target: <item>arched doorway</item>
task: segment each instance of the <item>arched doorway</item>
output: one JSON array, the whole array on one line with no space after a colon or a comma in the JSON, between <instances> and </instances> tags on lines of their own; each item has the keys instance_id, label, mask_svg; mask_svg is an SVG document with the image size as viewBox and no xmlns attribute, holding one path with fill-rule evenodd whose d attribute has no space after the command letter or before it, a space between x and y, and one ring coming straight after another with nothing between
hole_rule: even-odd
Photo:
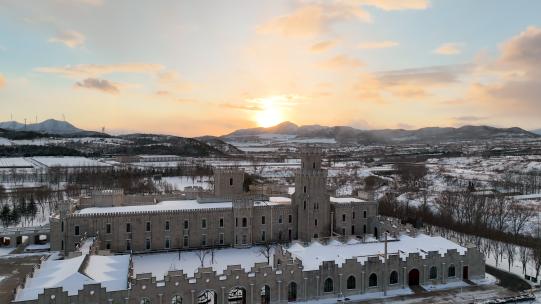
<instances>
[{"instance_id":1,"label":"arched doorway","mask_svg":"<svg viewBox=\"0 0 541 304\"><path fill-rule=\"evenodd\" d=\"M292 302L296 301L297 297L297 285L295 282L291 282L288 287L288 302Z\"/></svg>"},{"instance_id":2,"label":"arched doorway","mask_svg":"<svg viewBox=\"0 0 541 304\"><path fill-rule=\"evenodd\" d=\"M217 295L215 291L213 290L203 290L199 295L197 298L197 303L200 304L216 304L218 303L217 299Z\"/></svg>"},{"instance_id":3,"label":"arched doorway","mask_svg":"<svg viewBox=\"0 0 541 304\"><path fill-rule=\"evenodd\" d=\"M260 292L261 298L261 304L269 304L270 302L270 288L268 285L264 285L261 289L261 294Z\"/></svg>"},{"instance_id":4,"label":"arched doorway","mask_svg":"<svg viewBox=\"0 0 541 304\"><path fill-rule=\"evenodd\" d=\"M228 293L228 303L233 304L246 304L246 291L244 288L240 287L233 287Z\"/></svg>"},{"instance_id":5,"label":"arched doorway","mask_svg":"<svg viewBox=\"0 0 541 304\"><path fill-rule=\"evenodd\" d=\"M411 269L408 276L408 285L411 286L415 286L419 285L419 279L420 277L419 270L415 269Z\"/></svg>"}]
</instances>

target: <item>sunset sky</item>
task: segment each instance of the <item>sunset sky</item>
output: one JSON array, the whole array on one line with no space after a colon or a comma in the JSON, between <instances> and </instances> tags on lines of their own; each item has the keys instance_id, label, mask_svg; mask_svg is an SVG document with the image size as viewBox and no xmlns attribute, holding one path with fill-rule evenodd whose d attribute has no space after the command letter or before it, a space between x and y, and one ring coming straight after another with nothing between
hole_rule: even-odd
<instances>
[{"instance_id":1,"label":"sunset sky","mask_svg":"<svg viewBox=\"0 0 541 304\"><path fill-rule=\"evenodd\" d=\"M232 1L36 0L0 0L0 121L14 119L19 121L62 117L84 129L121 133L137 131L193 136L209 134L221 135L239 128L271 125L287 120L300 124L345 125L366 129L385 128L417 128L431 126L491 125L501 127L518 126L528 129L541 128L541 1L523 0L344 0L296 1L260 0Z\"/></svg>"}]
</instances>

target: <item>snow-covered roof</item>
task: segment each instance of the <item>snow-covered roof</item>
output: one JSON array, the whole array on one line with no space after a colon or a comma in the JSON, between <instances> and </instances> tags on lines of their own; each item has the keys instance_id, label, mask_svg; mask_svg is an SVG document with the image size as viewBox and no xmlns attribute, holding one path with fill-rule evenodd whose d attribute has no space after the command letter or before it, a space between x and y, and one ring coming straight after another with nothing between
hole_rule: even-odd
<instances>
[{"instance_id":1,"label":"snow-covered roof","mask_svg":"<svg viewBox=\"0 0 541 304\"><path fill-rule=\"evenodd\" d=\"M6 168L17 167L23 167L32 168L33 166L30 162L25 159L21 157L13 157L11 158L0 158L0 167Z\"/></svg>"},{"instance_id":2,"label":"snow-covered roof","mask_svg":"<svg viewBox=\"0 0 541 304\"><path fill-rule=\"evenodd\" d=\"M102 286L108 291L113 291L127 289L127 285L130 255L104 256L89 256L89 261L83 274L79 271L87 255L82 255L74 258L61 260L47 260L43 262L40 269L36 270L33 277L26 281L25 287L19 291L16 295L15 301L25 301L38 299L38 295L44 292L44 289L60 287L70 295L75 295L87 284L91 284L102 283Z\"/></svg>"},{"instance_id":3,"label":"snow-covered roof","mask_svg":"<svg viewBox=\"0 0 541 304\"><path fill-rule=\"evenodd\" d=\"M75 157L67 156L65 157L33 157L32 159L47 167L109 167L110 165L99 161L83 157Z\"/></svg>"},{"instance_id":4,"label":"snow-covered roof","mask_svg":"<svg viewBox=\"0 0 541 304\"><path fill-rule=\"evenodd\" d=\"M92 214L122 213L145 212L193 210L225 208L232 208L233 204L232 201L216 202L199 202L196 200L177 200L173 201L164 201L157 204L140 205L132 206L108 207L95 207L85 208L78 211L76 213L81 215ZM269 200L263 201L255 201L254 206L273 205L282 205L291 203L291 199L286 197L269 197Z\"/></svg>"},{"instance_id":5,"label":"snow-covered roof","mask_svg":"<svg viewBox=\"0 0 541 304\"><path fill-rule=\"evenodd\" d=\"M363 200L358 198L348 197L330 197L330 202L335 203L344 203L361 202L366 202Z\"/></svg>"},{"instance_id":6,"label":"snow-covered roof","mask_svg":"<svg viewBox=\"0 0 541 304\"><path fill-rule=\"evenodd\" d=\"M342 243L337 241L332 241L325 245L316 241L307 246L303 246L298 243L294 244L286 249L292 256L301 260L305 271L317 270L324 261L333 261L340 266L348 259L357 258L357 261L363 263L371 256L383 256L384 252L384 242L361 243L361 242L350 241L346 243ZM434 237L421 234L416 237L412 237L405 235L400 236L399 241L392 241L388 242L388 254L394 254L399 253L400 258L404 259L411 253L417 253L424 257L431 251L436 251L441 254L445 254L448 250L455 249L461 254L466 253L466 248L458 245L442 237Z\"/></svg>"},{"instance_id":7,"label":"snow-covered roof","mask_svg":"<svg viewBox=\"0 0 541 304\"><path fill-rule=\"evenodd\" d=\"M181 270L189 277L193 277L198 268L201 267L201 261L197 255L199 251L184 251L180 253L180 260L178 252L133 255L132 259L134 274L151 273L158 280L162 280L168 271L177 270ZM228 265L240 265L247 273L256 263L267 262L266 258L261 252L261 247L256 246L249 248L234 248L218 249L214 251L214 263L212 263L212 256L210 252L205 257L204 267L211 267L216 271L217 275L223 274L224 270L226 270Z\"/></svg>"},{"instance_id":8,"label":"snow-covered roof","mask_svg":"<svg viewBox=\"0 0 541 304\"><path fill-rule=\"evenodd\" d=\"M196 200L178 200L174 201L165 201L155 204L131 206L111 207L97 207L85 208L77 211L77 214L95 214L118 213L149 212L164 211L190 210L195 209L203 209L226 208L232 208L232 202L217 202L201 203Z\"/></svg>"}]
</instances>

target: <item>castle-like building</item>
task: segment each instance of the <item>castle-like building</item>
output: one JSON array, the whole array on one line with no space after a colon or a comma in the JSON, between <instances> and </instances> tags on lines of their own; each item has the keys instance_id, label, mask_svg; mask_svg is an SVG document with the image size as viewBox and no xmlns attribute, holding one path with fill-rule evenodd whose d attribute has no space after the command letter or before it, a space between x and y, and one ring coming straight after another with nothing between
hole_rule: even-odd
<instances>
[{"instance_id":1,"label":"castle-like building","mask_svg":"<svg viewBox=\"0 0 541 304\"><path fill-rule=\"evenodd\" d=\"M256 244L290 242L294 240L308 242L313 239L326 238L332 235L349 236L361 236L368 233L378 236L377 203L354 198L331 198L327 192L327 173L321 166L321 154L316 150L309 149L302 152L301 159L301 168L295 174L295 193L290 197L268 197L244 193L244 172L237 169L216 169L214 177L214 195L201 197L195 200L171 200L152 204L123 206L121 201L111 192L111 201L103 200L97 201L96 206L79 209L74 206L64 206L57 217L51 218L51 250L61 251L67 253L76 249L83 235L98 237L102 247L115 253L128 252L143 252L180 249L185 250L218 246L225 247L244 247Z\"/></svg>"},{"instance_id":2,"label":"castle-like building","mask_svg":"<svg viewBox=\"0 0 541 304\"><path fill-rule=\"evenodd\" d=\"M244 173L238 170L216 169L214 179L214 193L191 200L171 199L140 202L126 201L120 192L110 192L110 200L101 195L95 200L80 200L77 204L63 203L58 213L51 217L51 250L62 252L66 259L57 261L45 261L41 271L37 270L17 292L14 301L24 303L96 303L192 303L281 303L340 297L361 298L373 293L385 293L389 290L406 290L409 285L444 284L450 281L484 278L484 259L477 249L462 247L442 238L415 234L415 230L403 231L399 223L377 217L377 202L355 198L333 198L327 192L327 171L323 169L320 150L306 149L301 152L301 167L295 174L295 191L291 196L271 197L245 193ZM85 279L74 287L62 279L45 285L44 278L54 269L66 276L64 262L76 265L68 277L83 275Z\"/></svg>"}]
</instances>

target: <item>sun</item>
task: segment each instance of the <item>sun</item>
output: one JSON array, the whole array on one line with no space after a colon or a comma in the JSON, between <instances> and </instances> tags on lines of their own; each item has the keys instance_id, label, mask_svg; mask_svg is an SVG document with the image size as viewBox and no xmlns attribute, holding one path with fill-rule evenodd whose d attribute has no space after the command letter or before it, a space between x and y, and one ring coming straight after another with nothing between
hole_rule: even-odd
<instances>
[{"instance_id":1,"label":"sun","mask_svg":"<svg viewBox=\"0 0 541 304\"><path fill-rule=\"evenodd\" d=\"M265 128L277 125L283 120L283 116L278 106L275 102L274 98L270 97L268 98L264 98L259 101L261 110L257 111L255 115L255 119L257 123L260 127L265 127Z\"/></svg>"}]
</instances>

